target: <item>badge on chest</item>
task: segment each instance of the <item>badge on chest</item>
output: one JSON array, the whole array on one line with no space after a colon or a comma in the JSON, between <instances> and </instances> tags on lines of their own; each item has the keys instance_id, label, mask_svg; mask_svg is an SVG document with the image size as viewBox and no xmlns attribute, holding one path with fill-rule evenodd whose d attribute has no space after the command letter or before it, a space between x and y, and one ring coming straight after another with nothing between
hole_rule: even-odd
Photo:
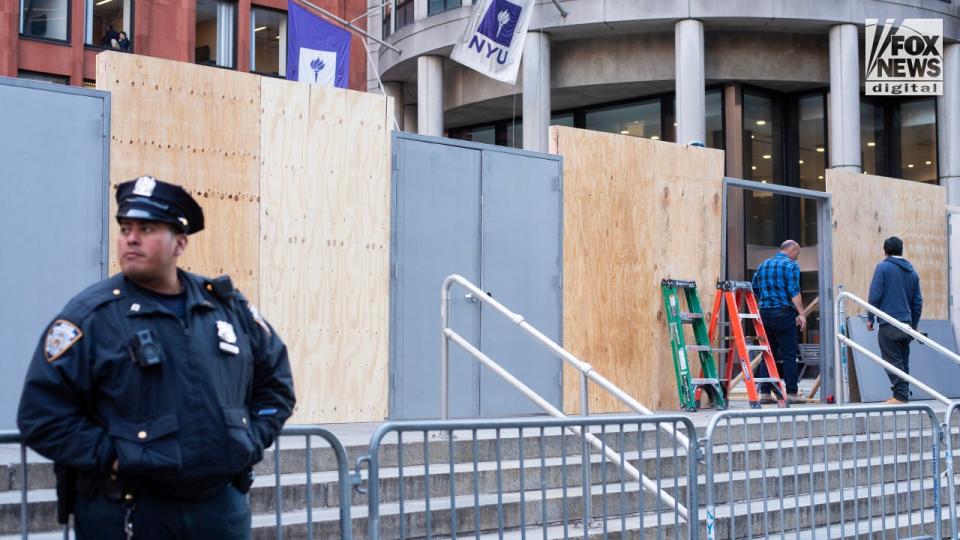
<instances>
[{"instance_id":1,"label":"badge on chest","mask_svg":"<svg viewBox=\"0 0 960 540\"><path fill-rule=\"evenodd\" d=\"M228 322L216 320L217 329L217 333L219 340L219 349L227 353L234 355L240 354L239 348L236 344L237 340L236 334L232 325Z\"/></svg>"}]
</instances>

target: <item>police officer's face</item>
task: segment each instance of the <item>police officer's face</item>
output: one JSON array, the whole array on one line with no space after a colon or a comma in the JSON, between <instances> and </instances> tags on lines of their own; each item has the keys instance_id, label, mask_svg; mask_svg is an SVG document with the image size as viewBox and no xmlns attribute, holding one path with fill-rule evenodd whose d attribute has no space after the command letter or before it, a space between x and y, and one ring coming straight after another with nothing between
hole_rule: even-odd
<instances>
[{"instance_id":1,"label":"police officer's face","mask_svg":"<svg viewBox=\"0 0 960 540\"><path fill-rule=\"evenodd\" d=\"M174 231L171 225L160 222L132 220L120 220L120 232L117 238L117 250L120 266L124 274L136 280L147 282L167 276L176 269L176 260L183 252L187 244L187 235Z\"/></svg>"}]
</instances>

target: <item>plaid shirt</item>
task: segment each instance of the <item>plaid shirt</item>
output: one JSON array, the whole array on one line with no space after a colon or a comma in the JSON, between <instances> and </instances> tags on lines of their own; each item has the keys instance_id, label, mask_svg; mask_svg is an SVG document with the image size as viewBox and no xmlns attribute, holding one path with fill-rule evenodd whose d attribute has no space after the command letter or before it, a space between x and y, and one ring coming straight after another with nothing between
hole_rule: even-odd
<instances>
[{"instance_id":1,"label":"plaid shirt","mask_svg":"<svg viewBox=\"0 0 960 540\"><path fill-rule=\"evenodd\" d=\"M778 254L764 261L757 270L752 279L753 290L758 299L759 308L793 307L792 298L800 293L800 269L798 263L792 260L783 253Z\"/></svg>"}]
</instances>

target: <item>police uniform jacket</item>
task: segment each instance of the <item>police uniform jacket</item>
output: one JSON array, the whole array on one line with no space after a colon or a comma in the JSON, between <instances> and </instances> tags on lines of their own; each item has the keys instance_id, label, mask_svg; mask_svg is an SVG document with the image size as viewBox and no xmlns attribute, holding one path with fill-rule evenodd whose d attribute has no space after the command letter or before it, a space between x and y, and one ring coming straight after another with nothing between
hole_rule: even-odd
<instances>
[{"instance_id":1,"label":"police uniform jacket","mask_svg":"<svg viewBox=\"0 0 960 540\"><path fill-rule=\"evenodd\" d=\"M232 286L217 287L208 279L179 270L186 297L186 317L183 321L120 274L92 286L71 300L42 337L28 369L17 421L25 443L60 465L101 475L111 474L112 463L117 460L119 477L135 483L205 489L226 485L232 476L245 472L262 458L263 449L271 445L293 408L295 401L286 347L273 330ZM161 349L161 364L144 367L132 360L131 338L141 330L151 330Z\"/></svg>"}]
</instances>

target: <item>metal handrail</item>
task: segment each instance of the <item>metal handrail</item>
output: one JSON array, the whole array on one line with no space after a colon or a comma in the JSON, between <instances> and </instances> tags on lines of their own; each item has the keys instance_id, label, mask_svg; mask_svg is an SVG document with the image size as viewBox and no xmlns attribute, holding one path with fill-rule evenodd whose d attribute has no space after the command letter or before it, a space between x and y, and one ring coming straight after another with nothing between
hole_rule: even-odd
<instances>
[{"instance_id":1,"label":"metal handrail","mask_svg":"<svg viewBox=\"0 0 960 540\"><path fill-rule=\"evenodd\" d=\"M905 324L895 319L888 314L849 292L841 291L835 300L837 317L835 321L835 333L837 341L836 368L837 372L835 397L838 405L843 404L843 385L848 377L840 376L845 355L844 347L848 346L856 350L886 370L921 389L939 401L950 406L954 401L896 367L844 335L841 329L845 318L844 301L848 299L915 339L947 357L960 365L960 356L945 348L936 342Z\"/></svg>"},{"instance_id":2,"label":"metal handrail","mask_svg":"<svg viewBox=\"0 0 960 540\"><path fill-rule=\"evenodd\" d=\"M449 372L449 338L447 334L449 318L449 291L455 282L469 291L468 297L485 303L517 325L555 355L566 362L581 374L581 396L582 414L587 415L586 380L591 380L605 390L623 404L638 413L653 416L653 412L594 370L591 365L581 360L561 347L526 321L522 315L513 312L460 275L452 274L444 280L441 291L441 314L442 332L441 355L441 383L442 419L449 418L448 376ZM689 451L690 445L689 438L664 425L664 431L677 438Z\"/></svg>"},{"instance_id":3,"label":"metal handrail","mask_svg":"<svg viewBox=\"0 0 960 540\"><path fill-rule=\"evenodd\" d=\"M448 385L449 363L449 344L451 340L549 414L557 418L568 418L566 415L486 355L449 327L449 289L456 282L469 291L469 297L485 302L516 324L559 357L573 365L581 374L581 385L584 390L587 376L616 396L623 395L622 401L644 415L653 415L652 411L644 407L607 380L593 371L591 366L581 361L544 335L524 320L523 316L511 311L460 275L452 274L444 280L441 292L441 320L442 324L441 375L442 419L449 419L449 390ZM596 436L575 426L568 426L568 430L603 453L614 463L618 463L623 471L642 484L643 488L656 496L685 520L688 520L688 510L673 497L660 488ZM584 472L584 523L588 522L591 517L589 488L591 484L588 472ZM660 429L667 432L683 445L688 452L688 459L692 459L689 438L670 427L661 425ZM585 407L586 395L582 392L582 401ZM583 466L582 470L589 471L589 467Z\"/></svg>"}]
</instances>

